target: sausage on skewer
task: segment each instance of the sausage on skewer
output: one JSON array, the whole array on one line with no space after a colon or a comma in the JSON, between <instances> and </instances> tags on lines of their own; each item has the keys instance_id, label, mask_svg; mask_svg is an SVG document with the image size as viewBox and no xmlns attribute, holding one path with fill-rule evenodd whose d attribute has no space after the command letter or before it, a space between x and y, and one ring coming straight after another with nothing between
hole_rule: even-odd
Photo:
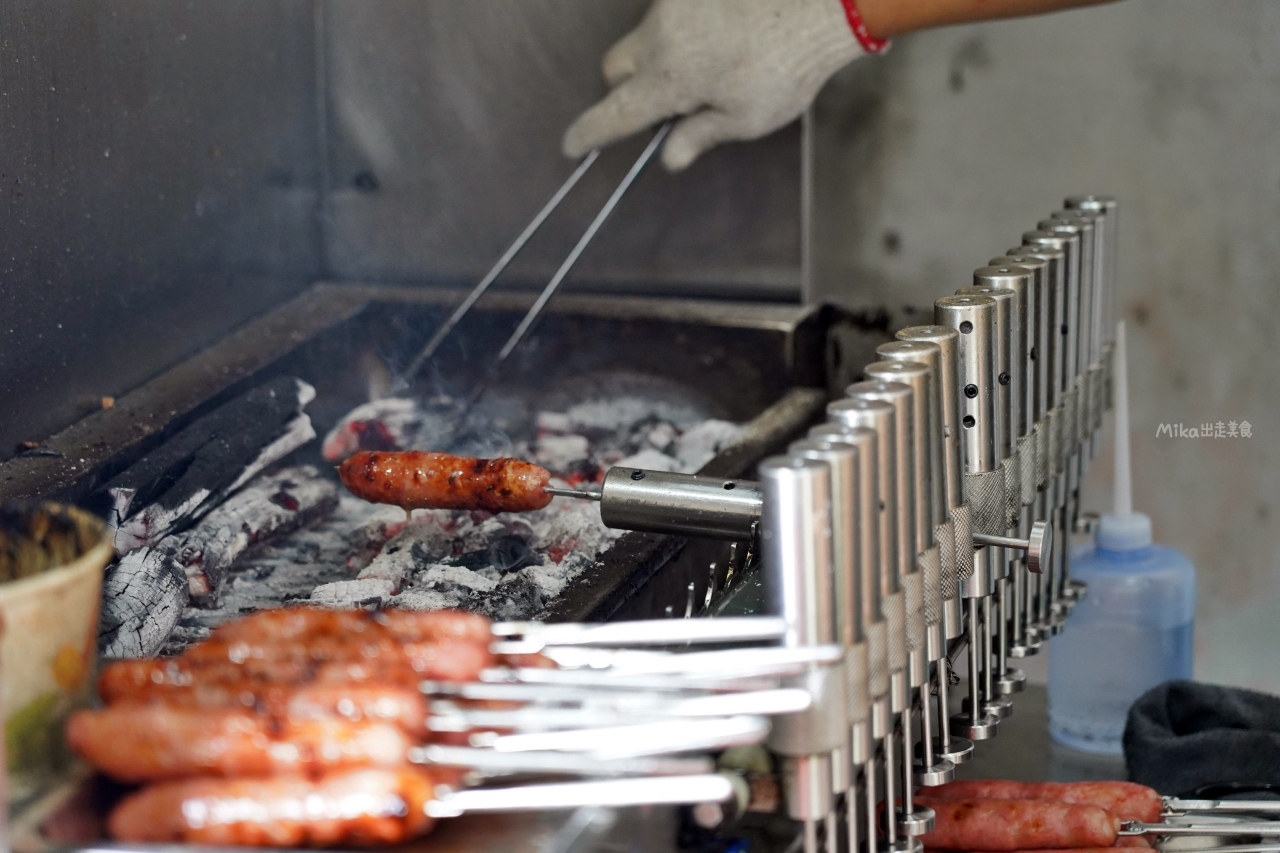
<instances>
[{"instance_id":1,"label":"sausage on skewer","mask_svg":"<svg viewBox=\"0 0 1280 853\"><path fill-rule=\"evenodd\" d=\"M412 740L399 726L385 722L357 723L336 719L282 721L246 711L226 709L197 709L157 705L118 704L102 709L77 712L69 721L66 733L68 743L89 765L122 782L137 782L203 775L226 776L259 776L286 773L314 773L359 766L384 767L405 765Z\"/></svg>"},{"instance_id":2,"label":"sausage on skewer","mask_svg":"<svg viewBox=\"0 0 1280 853\"><path fill-rule=\"evenodd\" d=\"M1134 820L1144 822L1159 822L1163 808L1163 802L1159 793L1148 787L1125 781L1063 782L1022 782L1003 780L960 780L947 784L919 789L922 796L944 800L991 799L1047 800L1075 804L1100 806L1122 820Z\"/></svg>"},{"instance_id":3,"label":"sausage on skewer","mask_svg":"<svg viewBox=\"0 0 1280 853\"><path fill-rule=\"evenodd\" d=\"M1057 849L1107 847L1115 845L1121 820L1100 807L1039 800L939 800L921 796L917 801L933 809L936 815L936 829L920 838L925 847L998 853L1028 849Z\"/></svg>"},{"instance_id":4,"label":"sausage on skewer","mask_svg":"<svg viewBox=\"0 0 1280 853\"><path fill-rule=\"evenodd\" d=\"M128 842L189 843L220 846L327 847L342 845L364 846L399 843L427 833L434 823L424 809L434 792L433 776L420 768L364 769L330 774L316 780L294 775L254 779L201 778L153 784L124 799L109 816L109 832L116 840Z\"/></svg>"},{"instance_id":5,"label":"sausage on skewer","mask_svg":"<svg viewBox=\"0 0 1280 853\"><path fill-rule=\"evenodd\" d=\"M539 466L514 458L480 459L421 451L378 452L361 450L348 458L338 470L345 487L354 495L370 502L396 505L408 510L423 508L515 512L543 509L553 497L545 491L551 473Z\"/></svg>"}]
</instances>

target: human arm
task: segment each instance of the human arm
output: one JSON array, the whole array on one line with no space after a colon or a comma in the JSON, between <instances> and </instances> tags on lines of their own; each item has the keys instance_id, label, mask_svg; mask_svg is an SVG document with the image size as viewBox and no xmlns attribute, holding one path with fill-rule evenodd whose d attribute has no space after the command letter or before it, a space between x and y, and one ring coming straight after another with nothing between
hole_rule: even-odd
<instances>
[{"instance_id":1,"label":"human arm","mask_svg":"<svg viewBox=\"0 0 1280 853\"><path fill-rule=\"evenodd\" d=\"M603 72L611 93L580 116L566 132L563 145L566 156L578 157L672 117L683 116L664 145L662 160L669 170L683 169L706 150L724 141L755 139L784 126L802 114L829 77L852 60L884 50L888 38L921 29L970 21L1035 14L1110 1L1106 0L698 0L655 0L639 26L618 41L603 58Z\"/></svg>"}]
</instances>

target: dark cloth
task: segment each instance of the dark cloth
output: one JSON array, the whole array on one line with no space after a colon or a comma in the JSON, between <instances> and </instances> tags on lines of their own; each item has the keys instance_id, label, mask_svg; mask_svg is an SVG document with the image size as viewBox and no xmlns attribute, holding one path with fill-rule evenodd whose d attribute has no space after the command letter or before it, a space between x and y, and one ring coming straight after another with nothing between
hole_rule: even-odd
<instances>
[{"instance_id":1,"label":"dark cloth","mask_svg":"<svg viewBox=\"0 0 1280 853\"><path fill-rule=\"evenodd\" d=\"M1147 692L1134 703L1128 715L1123 744L1129 778L1167 795L1182 794L1205 785L1232 782L1280 784L1280 697L1240 689L1183 681L1169 681Z\"/></svg>"}]
</instances>

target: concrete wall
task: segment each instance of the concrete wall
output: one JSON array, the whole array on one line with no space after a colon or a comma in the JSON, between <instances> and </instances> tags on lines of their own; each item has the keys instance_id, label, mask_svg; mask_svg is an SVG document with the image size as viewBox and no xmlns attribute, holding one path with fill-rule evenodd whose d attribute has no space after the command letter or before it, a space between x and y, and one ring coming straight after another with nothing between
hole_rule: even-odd
<instances>
[{"instance_id":1,"label":"concrete wall","mask_svg":"<svg viewBox=\"0 0 1280 853\"><path fill-rule=\"evenodd\" d=\"M1185 551L1199 568L1195 674L1201 679L1280 692L1280 367L1277 357L1280 199L1280 5L1264 0L1130 0L1119 4L1028 20L953 28L901 38L886 58L855 63L825 90L817 107L816 285L824 295L861 303L922 304L965 283L973 268L1018 242L1017 236L1073 192L1107 192L1122 199L1120 306L1129 322L1136 504L1152 515L1157 540ZM1248 421L1253 438L1156 438L1159 423L1193 424ZM1109 508L1110 456L1097 460L1085 493L1094 508Z\"/></svg>"}]
</instances>

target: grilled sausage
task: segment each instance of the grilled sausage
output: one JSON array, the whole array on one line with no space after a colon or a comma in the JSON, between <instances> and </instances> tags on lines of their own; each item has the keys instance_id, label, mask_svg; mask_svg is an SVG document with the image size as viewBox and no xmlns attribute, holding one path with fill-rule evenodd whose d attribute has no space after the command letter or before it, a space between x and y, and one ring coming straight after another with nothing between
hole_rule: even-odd
<instances>
[{"instance_id":1,"label":"grilled sausage","mask_svg":"<svg viewBox=\"0 0 1280 853\"><path fill-rule=\"evenodd\" d=\"M421 680L475 681L483 670L495 665L497 659L487 648L468 642L451 641L434 643L390 643L354 647L329 660L311 661L265 656L240 663L226 662L203 664L177 660L118 661L105 668L99 681L99 693L105 703L161 703L193 707L226 707L257 708L274 696L297 685L325 682L349 684L368 683L415 689Z\"/></svg>"},{"instance_id":2,"label":"grilled sausage","mask_svg":"<svg viewBox=\"0 0 1280 853\"><path fill-rule=\"evenodd\" d=\"M1063 783L1049 782L1036 783L1001 780L964 780L920 789L921 796L946 800L969 799L1005 799L1046 800L1083 805L1094 805L1105 809L1122 820L1133 820L1145 822L1159 822L1163 808L1162 797L1151 788L1125 781L1108 781Z\"/></svg>"},{"instance_id":3,"label":"grilled sausage","mask_svg":"<svg viewBox=\"0 0 1280 853\"><path fill-rule=\"evenodd\" d=\"M105 667L99 681L99 694L107 704L122 701L164 701L206 707L223 705L254 706L268 689L318 680L370 681L376 678L398 685L416 686L418 679L475 680L481 670L495 663L487 647L491 637L487 618L458 611L415 612L395 611L373 614L360 611L325 611L296 608L261 612L226 624L178 658L118 661Z\"/></svg>"},{"instance_id":4,"label":"grilled sausage","mask_svg":"<svg viewBox=\"0 0 1280 853\"><path fill-rule=\"evenodd\" d=\"M321 636L352 638L357 635L380 635L387 633L400 639L427 640L459 639L485 644L491 641L489 620L476 614L455 610L444 610L427 612L400 610L375 611L355 610L335 610L299 607L259 611L216 627L208 639L194 647L184 657L190 658L199 649L218 642L278 643L289 640L308 640Z\"/></svg>"},{"instance_id":5,"label":"grilled sausage","mask_svg":"<svg viewBox=\"0 0 1280 853\"><path fill-rule=\"evenodd\" d=\"M91 766L122 782L138 782L205 775L228 776L259 776L286 773L317 773L339 768L362 766L403 766L412 742L398 726L383 722L353 722L337 719L281 721L250 712L228 709L181 708L172 706L119 704L102 709L76 712L68 723L66 735L69 746Z\"/></svg>"},{"instance_id":6,"label":"grilled sausage","mask_svg":"<svg viewBox=\"0 0 1280 853\"><path fill-rule=\"evenodd\" d=\"M395 505L408 510L423 508L516 512L545 508L553 498L543 490L550 480L549 471L537 465L513 458L480 459L420 451L378 452L361 450L342 463L338 471L346 488L354 495L370 502Z\"/></svg>"},{"instance_id":7,"label":"grilled sausage","mask_svg":"<svg viewBox=\"0 0 1280 853\"><path fill-rule=\"evenodd\" d=\"M1116 841L1121 820L1100 807L1039 800L1002 800L994 799L940 800L920 796L917 801L935 810L936 828L919 839L927 847L971 851L991 851L998 853L1028 849L1053 849L1111 847Z\"/></svg>"},{"instance_id":8,"label":"grilled sausage","mask_svg":"<svg viewBox=\"0 0 1280 853\"><path fill-rule=\"evenodd\" d=\"M314 781L298 775L257 779L226 779L202 778L153 784L124 799L111 813L108 825L111 837L124 842L177 842L219 846L328 847L342 845L366 846L399 843L428 833L434 823L424 808L435 790L431 774L416 768L354 770L331 774Z\"/></svg>"}]
</instances>

